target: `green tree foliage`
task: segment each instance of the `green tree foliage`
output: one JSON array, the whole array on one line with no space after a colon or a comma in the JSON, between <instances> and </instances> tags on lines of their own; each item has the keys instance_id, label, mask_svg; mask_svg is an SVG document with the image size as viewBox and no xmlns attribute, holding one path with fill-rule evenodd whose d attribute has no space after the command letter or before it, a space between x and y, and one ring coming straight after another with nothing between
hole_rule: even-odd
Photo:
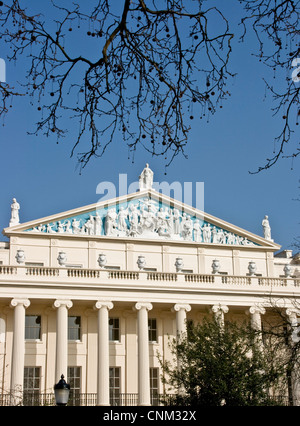
<instances>
[{"instance_id":1,"label":"green tree foliage","mask_svg":"<svg viewBox=\"0 0 300 426\"><path fill-rule=\"evenodd\" d=\"M247 325L239 325L235 323L226 323L225 327L220 326L218 322L206 320L201 324L189 327L188 336L171 342L171 348L175 363L160 360L164 374L164 382L171 387L174 395L166 399L165 403L169 405L218 406L224 405L229 406L257 406L278 404L278 397L281 392L284 369L276 356L272 353L271 348L265 349L262 344L261 336ZM276 398L271 397L276 394Z\"/></svg>"}]
</instances>

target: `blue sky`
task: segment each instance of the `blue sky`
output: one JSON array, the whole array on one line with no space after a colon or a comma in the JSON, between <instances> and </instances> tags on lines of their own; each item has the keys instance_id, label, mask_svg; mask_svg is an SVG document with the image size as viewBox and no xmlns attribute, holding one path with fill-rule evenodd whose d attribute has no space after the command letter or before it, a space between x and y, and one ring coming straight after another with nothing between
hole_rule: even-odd
<instances>
[{"instance_id":1,"label":"blue sky","mask_svg":"<svg viewBox=\"0 0 300 426\"><path fill-rule=\"evenodd\" d=\"M56 140L26 134L33 129L37 116L36 107L31 107L27 98L15 99L8 115L1 120L0 133L1 160L0 175L0 228L8 227L12 197L16 197L21 206L20 221L24 222L97 202L100 198L95 189L100 182L109 181L118 186L119 173L127 173L129 183L136 181L147 161L154 172L154 181L183 182L204 182L204 208L206 212L262 236L261 222L265 214L269 215L273 239L285 249L291 248L295 237L300 235L300 205L299 172L299 161L282 160L270 169L256 174L249 174L265 163L265 159L272 155L274 138L280 132L281 115L273 117L271 109L274 104L270 96L265 97L265 86L262 77L274 78L272 74L250 53L258 47L253 33L244 44L239 43L237 37L234 42L235 47L231 60L231 70L238 74L228 85L231 96L208 122L198 119L193 120L186 152L188 159L178 155L165 173L165 162L163 157L154 158L141 147L135 154L134 162L128 158L128 149L124 147L121 140L115 140L102 158L92 160L80 175L76 157L69 158L75 134L71 119L66 125L70 130L67 138L57 146ZM7 82L12 85L22 78L23 72L22 64L7 63ZM238 17L238 1L228 0L228 14ZM0 43L0 57L6 58L5 46ZM275 82L280 86L280 80Z\"/></svg>"}]
</instances>

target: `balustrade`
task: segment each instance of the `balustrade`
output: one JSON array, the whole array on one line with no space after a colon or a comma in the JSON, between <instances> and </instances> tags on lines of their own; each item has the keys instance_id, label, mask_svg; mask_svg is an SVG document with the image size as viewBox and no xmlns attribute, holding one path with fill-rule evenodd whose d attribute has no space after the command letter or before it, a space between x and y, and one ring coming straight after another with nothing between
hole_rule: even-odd
<instances>
[{"instance_id":1,"label":"balustrade","mask_svg":"<svg viewBox=\"0 0 300 426\"><path fill-rule=\"evenodd\" d=\"M59 276L59 270L58 268L44 267L27 267L26 270L26 275L35 276Z\"/></svg>"},{"instance_id":2,"label":"balustrade","mask_svg":"<svg viewBox=\"0 0 300 426\"><path fill-rule=\"evenodd\" d=\"M0 266L0 275L7 275L16 274L17 272L17 267L11 266Z\"/></svg>"},{"instance_id":3,"label":"balustrade","mask_svg":"<svg viewBox=\"0 0 300 426\"><path fill-rule=\"evenodd\" d=\"M148 280L161 281L177 281L177 274L175 273L168 273L154 272L150 272L147 274L147 278Z\"/></svg>"},{"instance_id":4,"label":"balustrade","mask_svg":"<svg viewBox=\"0 0 300 426\"><path fill-rule=\"evenodd\" d=\"M65 280L77 278L80 279L95 279L103 281L107 280L114 281L119 280L154 281L193 284L194 283L206 286L214 286L218 285L225 286L233 286L267 288L300 287L300 278L271 277L249 276L240 276L217 274L210 274L165 272L133 271L120 270L100 269L58 267L24 266L16 266L0 265L0 277L9 276L14 277L20 275L25 281L27 277L31 279L38 277L60 278Z\"/></svg>"}]
</instances>

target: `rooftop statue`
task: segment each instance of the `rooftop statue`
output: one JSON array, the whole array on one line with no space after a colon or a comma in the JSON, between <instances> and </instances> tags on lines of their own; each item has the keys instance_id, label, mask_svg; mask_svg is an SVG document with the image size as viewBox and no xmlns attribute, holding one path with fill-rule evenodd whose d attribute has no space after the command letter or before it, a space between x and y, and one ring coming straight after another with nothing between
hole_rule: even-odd
<instances>
[{"instance_id":1,"label":"rooftop statue","mask_svg":"<svg viewBox=\"0 0 300 426\"><path fill-rule=\"evenodd\" d=\"M9 223L9 227L14 226L19 224L19 214L20 206L16 199L17 198L13 198L13 202L11 205L11 218Z\"/></svg>"},{"instance_id":2,"label":"rooftop statue","mask_svg":"<svg viewBox=\"0 0 300 426\"><path fill-rule=\"evenodd\" d=\"M264 238L270 241L273 241L271 237L271 228L269 222L268 217L266 214L262 222L262 225L264 234Z\"/></svg>"},{"instance_id":3,"label":"rooftop statue","mask_svg":"<svg viewBox=\"0 0 300 426\"><path fill-rule=\"evenodd\" d=\"M149 168L149 164L147 162L146 166L139 177L139 187L140 191L146 189L152 189L153 181L153 171Z\"/></svg>"}]
</instances>

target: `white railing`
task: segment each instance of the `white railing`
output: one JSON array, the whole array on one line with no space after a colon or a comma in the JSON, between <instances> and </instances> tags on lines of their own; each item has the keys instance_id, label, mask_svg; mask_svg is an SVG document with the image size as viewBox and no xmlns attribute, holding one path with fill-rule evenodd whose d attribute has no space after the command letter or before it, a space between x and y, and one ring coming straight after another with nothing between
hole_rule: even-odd
<instances>
[{"instance_id":1,"label":"white railing","mask_svg":"<svg viewBox=\"0 0 300 426\"><path fill-rule=\"evenodd\" d=\"M195 274L192 274L188 273L190 274L185 274L185 281L187 282L206 283L212 283L212 285L215 281L215 276L213 275Z\"/></svg>"},{"instance_id":2,"label":"white railing","mask_svg":"<svg viewBox=\"0 0 300 426\"><path fill-rule=\"evenodd\" d=\"M27 267L26 270L26 275L35 276L59 276L59 270L58 268L44 267Z\"/></svg>"},{"instance_id":3,"label":"white railing","mask_svg":"<svg viewBox=\"0 0 300 426\"><path fill-rule=\"evenodd\" d=\"M203 285L206 287L220 287L232 286L245 287L254 286L260 288L283 288L300 287L300 278L269 277L247 276L238 276L214 274L181 273L163 272L135 271L100 269L91 269L60 267L20 266L14 266L0 265L0 279L4 278L13 280L16 277L21 277L25 280L44 277L54 280L58 278L68 281L79 280L93 280L99 282L113 282L118 280L122 281L126 280L131 282L134 281L159 283L171 283L178 285Z\"/></svg>"},{"instance_id":4,"label":"white railing","mask_svg":"<svg viewBox=\"0 0 300 426\"><path fill-rule=\"evenodd\" d=\"M2 266L1 264L0 269L0 275L8 275L17 274L17 267L11 266Z\"/></svg>"},{"instance_id":5,"label":"white railing","mask_svg":"<svg viewBox=\"0 0 300 426\"><path fill-rule=\"evenodd\" d=\"M99 270L89 269L77 269L69 268L71 269L67 269L67 275L68 277L77 278L99 278L100 276L100 272Z\"/></svg>"},{"instance_id":6,"label":"white railing","mask_svg":"<svg viewBox=\"0 0 300 426\"><path fill-rule=\"evenodd\" d=\"M171 273L153 272L148 272L147 274L147 278L148 280L157 281L177 281L177 274L175 273Z\"/></svg>"},{"instance_id":7,"label":"white railing","mask_svg":"<svg viewBox=\"0 0 300 426\"><path fill-rule=\"evenodd\" d=\"M229 276L223 275L225 276L221 276L222 284L226 284L242 286L246 286L251 285L251 278L247 276Z\"/></svg>"},{"instance_id":8,"label":"white railing","mask_svg":"<svg viewBox=\"0 0 300 426\"><path fill-rule=\"evenodd\" d=\"M139 272L133 271L111 270L107 270L109 280L110 279L121 279L138 280L139 278Z\"/></svg>"}]
</instances>

